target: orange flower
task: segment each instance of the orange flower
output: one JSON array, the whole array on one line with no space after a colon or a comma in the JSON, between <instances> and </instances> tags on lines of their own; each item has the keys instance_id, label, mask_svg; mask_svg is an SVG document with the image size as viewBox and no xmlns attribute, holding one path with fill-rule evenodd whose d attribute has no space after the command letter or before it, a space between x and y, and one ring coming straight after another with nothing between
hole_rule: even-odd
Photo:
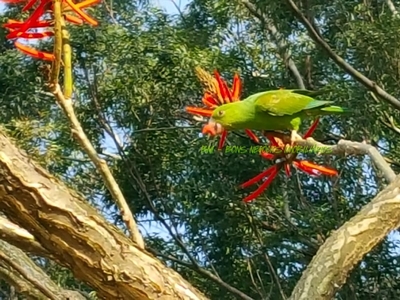
<instances>
[{"instance_id":1,"label":"orange flower","mask_svg":"<svg viewBox=\"0 0 400 300\"><path fill-rule=\"evenodd\" d=\"M287 176L290 177L291 175L290 165L292 164L296 168L310 175L318 176L322 175L334 176L338 174L336 170L316 164L306 160L300 160L296 159L298 153L292 154L285 154L284 151L287 145L290 144L290 139L276 132L264 134L269 140L271 146L281 151L277 154L266 153L265 151L261 152L261 156L266 159L270 160L283 159L283 160L275 164L271 167L241 185L241 188L245 188L256 183L265 178L267 178L255 191L242 200L246 202L250 202L256 198L270 185L280 169L284 168ZM318 117L303 137L305 139L312 136L319 122L319 118Z\"/></svg>"},{"instance_id":2,"label":"orange flower","mask_svg":"<svg viewBox=\"0 0 400 300\"><path fill-rule=\"evenodd\" d=\"M239 76L236 72L233 79L232 89L230 89L225 81L221 77L217 70L214 70L214 76L216 81L216 85L214 87L216 92L214 93L207 91L204 94L202 101L206 108L192 107L186 107L186 111L192 114L199 115L205 117L211 117L214 109L218 106L229 103L233 102L240 101L241 90L242 88L241 81ZM223 129L221 133L221 136L218 147L219 151L223 147L226 139L227 134L227 130ZM258 144L259 140L258 137L250 130L246 129L245 131L248 136L254 141ZM207 124L203 128L203 134L207 129Z\"/></svg>"},{"instance_id":3,"label":"orange flower","mask_svg":"<svg viewBox=\"0 0 400 300\"><path fill-rule=\"evenodd\" d=\"M0 0L0 2L11 3L17 3L28 2L23 8L22 11L26 11L32 8L37 1L39 4L31 15L26 21L8 20L7 24L2 26L6 28L11 32L5 37L8 39L16 39L20 38L29 39L39 39L49 37L54 35L53 31L37 32L27 32L33 29L50 27L54 24L52 20L40 20L48 9L53 10L52 0ZM86 0L77 4L73 3L72 0L64 0L63 3L64 7L63 8L64 12L71 11L78 15L80 18L64 13L64 17L68 22L76 24L81 24L85 21L92 25L96 25L99 23L82 11L82 9L92 5L97 4L101 0ZM28 46L24 45L17 41L14 42L17 49L30 56L35 58L47 60L54 60L54 55L51 53L42 52Z\"/></svg>"}]
</instances>

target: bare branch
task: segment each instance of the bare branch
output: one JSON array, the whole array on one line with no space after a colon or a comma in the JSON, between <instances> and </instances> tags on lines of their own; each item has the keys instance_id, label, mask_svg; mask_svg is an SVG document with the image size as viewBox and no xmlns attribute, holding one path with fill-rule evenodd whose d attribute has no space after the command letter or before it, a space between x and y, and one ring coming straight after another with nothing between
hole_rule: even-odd
<instances>
[{"instance_id":1,"label":"bare branch","mask_svg":"<svg viewBox=\"0 0 400 300\"><path fill-rule=\"evenodd\" d=\"M287 65L299 88L306 89L301 75L296 65L292 59L289 51L288 46L284 38L278 31L276 27L270 19L259 11L256 6L247 0L241 0L241 2L248 10L252 15L261 21L267 31L268 31L275 41L276 44L282 58Z\"/></svg>"},{"instance_id":2,"label":"bare branch","mask_svg":"<svg viewBox=\"0 0 400 300\"><path fill-rule=\"evenodd\" d=\"M122 218L126 225L131 235L131 237L138 245L142 249L144 249L144 242L131 211L122 193L106 162L98 156L98 154L87 137L77 118L70 98L65 98L61 90L59 85L57 85L54 94L58 103L63 110L70 123L72 133L90 158L101 175L108 189L119 207Z\"/></svg>"},{"instance_id":3,"label":"bare branch","mask_svg":"<svg viewBox=\"0 0 400 300\"><path fill-rule=\"evenodd\" d=\"M387 4L394 17L398 17L398 15L399 17L398 12L394 4L391 0L386 0L386 4Z\"/></svg>"},{"instance_id":4,"label":"bare branch","mask_svg":"<svg viewBox=\"0 0 400 300\"><path fill-rule=\"evenodd\" d=\"M263 251L263 255L268 266L271 274L271 282L276 281L280 294L283 300L286 300L287 298L281 285L279 278L267 252ZM253 234L254 234L261 247L264 247L264 243L262 239L259 231L257 225L253 222L254 218L254 217L250 209L248 207L248 220L250 225L253 230Z\"/></svg>"},{"instance_id":5,"label":"bare branch","mask_svg":"<svg viewBox=\"0 0 400 300\"><path fill-rule=\"evenodd\" d=\"M400 175L394 181L381 192L355 216L331 234L331 235L320 248L308 267L303 273L301 278L294 289L289 300L305 300L314 299L325 300L332 299L339 288L344 284L349 273L359 261L389 234L393 230L397 229L400 225Z\"/></svg>"},{"instance_id":6,"label":"bare branch","mask_svg":"<svg viewBox=\"0 0 400 300\"><path fill-rule=\"evenodd\" d=\"M400 134L400 128L396 126L395 122L393 118L393 116L391 116L386 112L384 112L384 115L387 121L388 122L386 122L382 120L383 124L384 124L398 134Z\"/></svg>"},{"instance_id":7,"label":"bare branch","mask_svg":"<svg viewBox=\"0 0 400 300\"><path fill-rule=\"evenodd\" d=\"M180 260L170 255L168 255L161 253L154 249L149 249L154 255L165 258L166 259L174 262L178 264L186 267L196 272L213 281L234 295L239 299L248 300L255 300L239 290L233 287L224 281L219 277L215 275L207 270L191 263Z\"/></svg>"},{"instance_id":8,"label":"bare branch","mask_svg":"<svg viewBox=\"0 0 400 300\"><path fill-rule=\"evenodd\" d=\"M369 90L373 92L381 98L396 108L400 110L400 101L393 96L389 94L383 89L374 82L355 69L341 57L333 51L329 45L318 32L318 29L315 28L300 10L296 4L291 0L286 0L290 8L294 14L299 20L306 28L309 33L311 38L320 46L335 63L355 79L363 85Z\"/></svg>"},{"instance_id":9,"label":"bare branch","mask_svg":"<svg viewBox=\"0 0 400 300\"><path fill-rule=\"evenodd\" d=\"M316 141L312 138L307 138L306 140L300 141L296 141L295 145L314 150L317 154L340 155L368 155L374 163L377 168L382 172L385 178L388 182L392 182L397 176L383 157L376 148L368 144L364 143L355 142L346 140L340 140L337 145L325 145L321 143Z\"/></svg>"}]
</instances>

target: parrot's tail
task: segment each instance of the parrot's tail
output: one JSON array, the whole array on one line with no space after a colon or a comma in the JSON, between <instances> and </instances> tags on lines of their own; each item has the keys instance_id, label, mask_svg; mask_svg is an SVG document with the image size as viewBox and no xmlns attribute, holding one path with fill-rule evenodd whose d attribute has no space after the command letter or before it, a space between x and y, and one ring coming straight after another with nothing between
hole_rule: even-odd
<instances>
[{"instance_id":1,"label":"parrot's tail","mask_svg":"<svg viewBox=\"0 0 400 300\"><path fill-rule=\"evenodd\" d=\"M319 109L322 112L326 112L326 114L336 114L349 113L353 112L350 109L344 108L337 106L330 106Z\"/></svg>"}]
</instances>

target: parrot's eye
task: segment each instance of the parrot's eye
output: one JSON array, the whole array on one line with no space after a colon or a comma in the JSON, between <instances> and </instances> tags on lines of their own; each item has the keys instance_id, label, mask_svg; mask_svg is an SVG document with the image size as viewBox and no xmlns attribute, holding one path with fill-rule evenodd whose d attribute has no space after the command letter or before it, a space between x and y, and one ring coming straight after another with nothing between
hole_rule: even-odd
<instances>
[{"instance_id":1,"label":"parrot's eye","mask_svg":"<svg viewBox=\"0 0 400 300\"><path fill-rule=\"evenodd\" d=\"M225 113L225 111L219 111L218 114L218 116L222 117Z\"/></svg>"}]
</instances>

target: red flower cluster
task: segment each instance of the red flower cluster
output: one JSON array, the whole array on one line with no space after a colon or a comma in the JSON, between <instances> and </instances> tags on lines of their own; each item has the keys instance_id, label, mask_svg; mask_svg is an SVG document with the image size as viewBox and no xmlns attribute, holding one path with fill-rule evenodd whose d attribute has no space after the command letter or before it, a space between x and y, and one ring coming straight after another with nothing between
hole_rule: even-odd
<instances>
[{"instance_id":1,"label":"red flower cluster","mask_svg":"<svg viewBox=\"0 0 400 300\"><path fill-rule=\"evenodd\" d=\"M241 91L242 87L240 78L238 74L234 74L233 84L231 89L229 89L227 84L221 77L219 73L215 69L214 74L217 83L216 90L216 95L214 95L208 91L206 91L202 99L202 101L206 108L190 107L186 107L186 111L192 114L198 115L206 117L211 117L213 110L218 106L229 103L233 102L240 101ZM224 145L226 138L227 134L227 130L223 130L219 143L218 147L219 151ZM258 143L259 141L258 137L250 130L245 130L246 134L254 141Z\"/></svg>"},{"instance_id":2,"label":"red flower cluster","mask_svg":"<svg viewBox=\"0 0 400 300\"><path fill-rule=\"evenodd\" d=\"M256 198L270 185L280 169L284 168L287 176L290 177L291 173L290 164L306 173L310 175L318 176L323 175L334 176L338 174L336 170L319 165L309 161L296 159L298 153L289 154L285 153L285 149L291 142L283 136L279 137L279 133L269 133L265 135L269 141L271 146L279 149L278 154L273 154L263 151L261 154L262 157L269 160L275 160L281 158L282 160L241 185L241 188L245 188L258 182L265 178L265 180L255 191L242 200L246 202L250 202ZM317 118L303 137L305 139L312 136L319 122L319 118Z\"/></svg>"},{"instance_id":3,"label":"red flower cluster","mask_svg":"<svg viewBox=\"0 0 400 300\"><path fill-rule=\"evenodd\" d=\"M2 25L11 32L5 37L8 39L17 39L14 43L17 49L26 54L36 58L50 61L54 60L54 54L40 51L18 42L18 38L31 39L40 39L50 37L54 35L54 33L51 29L54 23L52 18L53 12L53 0L29 0L27 4L23 7L22 11L28 11L38 2L39 2L36 8L31 15L26 21L8 20L7 24ZM65 20L73 24L83 24L84 21L92 25L96 25L99 23L85 13L81 10L100 2L100 0L86 0L79 3L75 3L70 0L63 0L63 15ZM8 3L22 3L28 0L0 0L1 2ZM36 30L40 28L45 28L45 31L41 32L29 32L32 30ZM65 12L71 11L78 16L75 16Z\"/></svg>"}]
</instances>

